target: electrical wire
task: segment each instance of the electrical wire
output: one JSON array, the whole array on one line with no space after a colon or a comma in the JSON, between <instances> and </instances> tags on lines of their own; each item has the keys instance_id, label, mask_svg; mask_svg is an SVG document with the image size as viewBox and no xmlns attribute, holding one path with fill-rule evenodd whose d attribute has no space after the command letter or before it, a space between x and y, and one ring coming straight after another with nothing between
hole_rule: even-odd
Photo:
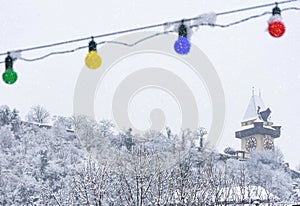
<instances>
[{"instance_id":1,"label":"electrical wire","mask_svg":"<svg viewBox=\"0 0 300 206\"><path fill-rule=\"evenodd\" d=\"M255 18L259 18L260 17L268 14L272 14L272 12L265 12L263 13L258 15L254 15L240 20L236 21L226 24L210 24L204 23L197 25L193 25L190 27L194 28L192 27L204 26L208 26L217 27L224 28L239 24L250 20Z\"/></svg>"},{"instance_id":2,"label":"electrical wire","mask_svg":"<svg viewBox=\"0 0 300 206\"><path fill-rule=\"evenodd\" d=\"M94 39L113 36L128 33L144 30L146 30L169 25L175 25L179 24L182 20L173 21L141 27L120 31L93 36ZM91 39L91 37L85 37L81 38L70 40L49 44L38 46L26 48L24 49L14 50L14 52L24 52L43 49L69 44L71 44L83 41L87 41ZM264 13L256 15L251 16L237 21L226 24L220 24L202 23L188 26L191 28L202 26L208 26L224 28L239 24L250 20L256 18L269 14L272 14L272 12L264 12ZM130 47L134 46L138 44L151 38L176 31L175 29L167 31L157 33L141 39L131 44L125 42L111 41L102 41L96 44L98 45L105 44L117 44ZM59 51L51 52L45 55L38 57L30 59L21 57L17 58L24 61L31 62L41 60L54 55L59 55L76 52L76 51L87 48L89 46L82 46L71 50ZM252 10L273 6L274 6L274 2L269 4L266 4L249 7L218 13L214 14L217 16L221 16ZM276 2L277 5L290 3L300 1L300 0L285 0L287 1ZM288 7L290 8L285 8L281 10L282 12L290 10L300 10L300 8L294 7ZM189 21L198 20L200 16L191 18L185 19L183 20L187 22ZM9 52L1 52L0 56L7 55ZM0 65L4 63L4 61L0 61Z\"/></svg>"},{"instance_id":3,"label":"electrical wire","mask_svg":"<svg viewBox=\"0 0 300 206\"><path fill-rule=\"evenodd\" d=\"M300 10L300 8L296 7L288 7L290 8L285 8L280 11L296 10Z\"/></svg>"},{"instance_id":4,"label":"electrical wire","mask_svg":"<svg viewBox=\"0 0 300 206\"><path fill-rule=\"evenodd\" d=\"M204 24L206 23L202 24L198 24L201 26L208 26L219 27L224 28L236 25L253 19L258 18L263 16L272 14L272 12L263 12L262 14L254 15L243 19L226 24ZM290 10L295 10L300 11L300 8L296 7L288 7L290 8L285 8L280 11L282 12ZM192 27L197 27L197 25L193 25Z\"/></svg>"},{"instance_id":5,"label":"electrical wire","mask_svg":"<svg viewBox=\"0 0 300 206\"><path fill-rule=\"evenodd\" d=\"M164 32L156 33L152 35L147 36L134 42L130 44L125 42L115 41L104 41L97 43L97 45L106 44L116 44L125 46L130 47L136 46L138 44L142 42L155 37L158 36L172 32L175 32L173 31L166 31ZM53 55L55 55L71 53L75 52L79 50L88 48L88 46L82 46L74 49L62 51L48 53L48 54L35 58L30 59L21 57L17 59L19 59L24 61L31 62L41 60ZM4 63L5 62L0 62L0 63Z\"/></svg>"},{"instance_id":6,"label":"electrical wire","mask_svg":"<svg viewBox=\"0 0 300 206\"><path fill-rule=\"evenodd\" d=\"M216 15L218 16L230 14L246 11L262 8L273 6L274 6L274 3L268 3L270 4L266 4L254 6L240 9L233 10L219 13ZM275 2L275 4L283 4L295 2L300 0L285 0L287 1Z\"/></svg>"}]
</instances>

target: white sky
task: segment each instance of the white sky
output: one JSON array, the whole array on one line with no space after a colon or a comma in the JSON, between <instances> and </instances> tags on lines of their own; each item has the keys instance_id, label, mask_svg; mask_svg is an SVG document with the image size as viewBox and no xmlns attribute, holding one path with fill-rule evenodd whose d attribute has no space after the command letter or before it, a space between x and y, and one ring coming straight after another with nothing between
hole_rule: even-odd
<instances>
[{"instance_id":1,"label":"white sky","mask_svg":"<svg viewBox=\"0 0 300 206\"><path fill-rule=\"evenodd\" d=\"M299 158L300 134L299 130L300 98L298 92L300 88L300 74L299 70L300 62L299 54L300 48L300 27L299 23L300 11L287 11L282 14L287 30L283 38L277 39L270 37L266 31L268 15L239 25L223 29L202 27L193 35L192 40L208 57L215 67L223 84L226 100L226 121L222 138L217 149L222 150L228 146L240 148L240 142L234 138L234 133L239 127L250 98L252 85L262 90L262 96L266 105L271 107L273 122L282 125L282 136L275 143L283 151L286 160L293 166L300 164ZM221 12L261 4L272 3L272 1L254 0L250 1L238 0L214 0L160 1L156 0L148 1L131 0L127 1L95 1L47 0L43 1L33 0L24 1L20 0L9 1L1 0L0 15L0 23L2 27L0 31L0 52L84 37L121 30L197 16L197 15L213 11ZM83 64L86 51L80 51L75 53L59 56L51 57L41 61L30 63L19 61L13 65L18 74L19 78L16 84L11 86L0 83L0 104L6 104L21 111L22 115L26 114L31 106L38 104L45 106L53 115L57 114L68 116L72 115L73 96L75 84ZM259 14L269 10L265 8L221 17L217 19L217 23L227 23L251 15ZM33 57L41 53L37 51L22 54L27 57ZM284 8L290 6L300 6L300 2L280 6ZM75 48L76 44L70 47L66 46L56 48L60 49ZM0 67L4 70L4 65Z\"/></svg>"}]
</instances>

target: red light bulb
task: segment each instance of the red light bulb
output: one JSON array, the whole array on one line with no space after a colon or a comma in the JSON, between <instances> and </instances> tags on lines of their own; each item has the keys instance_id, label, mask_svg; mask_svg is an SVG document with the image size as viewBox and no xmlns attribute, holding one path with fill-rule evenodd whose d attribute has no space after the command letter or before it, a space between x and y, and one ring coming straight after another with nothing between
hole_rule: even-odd
<instances>
[{"instance_id":1,"label":"red light bulb","mask_svg":"<svg viewBox=\"0 0 300 206\"><path fill-rule=\"evenodd\" d=\"M276 21L269 22L268 29L270 35L276 38L278 38L282 36L285 32L285 27L283 23L281 21L275 20Z\"/></svg>"},{"instance_id":2,"label":"red light bulb","mask_svg":"<svg viewBox=\"0 0 300 206\"><path fill-rule=\"evenodd\" d=\"M275 3L276 6L274 7L272 11L272 15L268 22L268 28L269 34L273 37L278 38L282 36L285 32L285 27L282 21L281 20L281 11L279 7L278 8L278 3Z\"/></svg>"}]
</instances>

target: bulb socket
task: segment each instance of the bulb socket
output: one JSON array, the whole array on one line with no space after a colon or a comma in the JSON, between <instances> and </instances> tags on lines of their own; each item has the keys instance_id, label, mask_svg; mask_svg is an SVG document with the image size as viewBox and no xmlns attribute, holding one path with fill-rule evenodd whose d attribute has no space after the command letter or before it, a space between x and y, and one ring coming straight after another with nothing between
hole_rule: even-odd
<instances>
[{"instance_id":1,"label":"bulb socket","mask_svg":"<svg viewBox=\"0 0 300 206\"><path fill-rule=\"evenodd\" d=\"M5 59L5 63L6 71L8 69L12 69L13 65L13 61L12 57L8 54L8 55Z\"/></svg>"},{"instance_id":2,"label":"bulb socket","mask_svg":"<svg viewBox=\"0 0 300 206\"><path fill-rule=\"evenodd\" d=\"M92 39L89 43L89 52L92 51L97 51L97 46L96 41L95 43L93 36Z\"/></svg>"},{"instance_id":3,"label":"bulb socket","mask_svg":"<svg viewBox=\"0 0 300 206\"><path fill-rule=\"evenodd\" d=\"M184 24L184 19L183 21L182 19L181 24L179 27L178 32L179 36L186 37L187 37L188 34L187 29L187 28Z\"/></svg>"},{"instance_id":4,"label":"bulb socket","mask_svg":"<svg viewBox=\"0 0 300 206\"><path fill-rule=\"evenodd\" d=\"M281 15L281 12L280 7L279 9L277 2L275 7L274 7L272 11L272 15Z\"/></svg>"}]
</instances>

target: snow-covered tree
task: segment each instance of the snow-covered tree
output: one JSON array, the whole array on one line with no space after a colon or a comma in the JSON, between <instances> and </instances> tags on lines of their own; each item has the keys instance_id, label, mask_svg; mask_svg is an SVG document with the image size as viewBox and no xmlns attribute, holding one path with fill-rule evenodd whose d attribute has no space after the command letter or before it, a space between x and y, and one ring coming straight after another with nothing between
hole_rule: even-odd
<instances>
[{"instance_id":1,"label":"snow-covered tree","mask_svg":"<svg viewBox=\"0 0 300 206\"><path fill-rule=\"evenodd\" d=\"M43 107L39 105L38 105L31 107L31 108L27 115L27 120L30 122L38 123L41 124L48 123L50 119L50 113Z\"/></svg>"},{"instance_id":2,"label":"snow-covered tree","mask_svg":"<svg viewBox=\"0 0 300 206\"><path fill-rule=\"evenodd\" d=\"M0 106L0 127L6 125L11 125L11 130L15 132L18 132L20 125L21 119L20 121L19 112L15 109L14 109L11 111L9 107L5 105L1 105L3 106Z\"/></svg>"},{"instance_id":3,"label":"snow-covered tree","mask_svg":"<svg viewBox=\"0 0 300 206\"><path fill-rule=\"evenodd\" d=\"M169 128L166 135L156 131L149 131L144 134L134 134L129 130L120 133L110 121L105 120L98 122L87 117L78 117L68 118L56 116L53 120L53 126L43 127L33 124L21 123L17 110L12 111L6 106L1 106L0 111L0 205L138 205L228 205L232 203L242 203L249 204L255 196L265 201L273 203L279 200L284 201L293 200L298 201L299 197L295 187L297 180L292 178L292 173L283 163L283 155L279 150L264 152L253 152L248 160L241 161L234 155L225 155L209 150L204 143L200 150L192 144L192 140L199 138L198 132L185 131L180 134L173 134Z\"/></svg>"}]
</instances>

